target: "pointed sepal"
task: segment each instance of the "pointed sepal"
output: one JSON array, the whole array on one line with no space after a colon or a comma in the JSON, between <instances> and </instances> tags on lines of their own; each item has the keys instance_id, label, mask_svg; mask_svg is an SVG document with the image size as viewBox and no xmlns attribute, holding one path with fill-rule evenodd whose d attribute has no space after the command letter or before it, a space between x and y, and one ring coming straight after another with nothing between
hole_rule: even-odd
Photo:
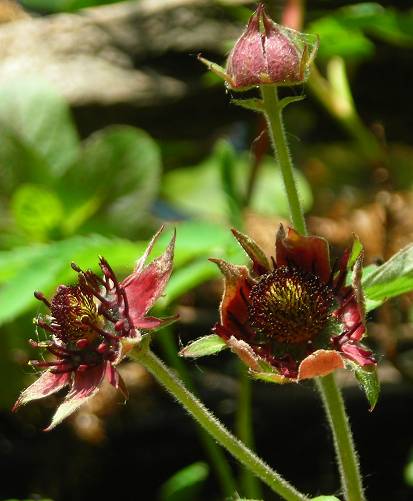
<instances>
[{"instance_id":1,"label":"pointed sepal","mask_svg":"<svg viewBox=\"0 0 413 501\"><path fill-rule=\"evenodd\" d=\"M352 364L355 372L355 375L361 387L365 393L367 399L370 405L369 412L373 411L377 403L379 397L380 391L380 384L377 373L377 369L375 365L371 365L362 367L356 364Z\"/></svg>"},{"instance_id":2,"label":"pointed sepal","mask_svg":"<svg viewBox=\"0 0 413 501\"><path fill-rule=\"evenodd\" d=\"M227 346L225 341L219 336L215 334L211 334L200 338L192 342L182 349L179 353L180 356L187 358L197 358L210 355L213 355L229 347Z\"/></svg>"}]
</instances>

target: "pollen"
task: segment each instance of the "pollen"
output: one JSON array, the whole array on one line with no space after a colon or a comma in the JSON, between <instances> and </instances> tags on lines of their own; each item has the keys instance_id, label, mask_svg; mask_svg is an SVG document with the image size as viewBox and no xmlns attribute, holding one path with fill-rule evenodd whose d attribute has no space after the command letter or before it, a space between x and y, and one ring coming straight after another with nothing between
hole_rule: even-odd
<instances>
[{"instance_id":1,"label":"pollen","mask_svg":"<svg viewBox=\"0 0 413 501\"><path fill-rule=\"evenodd\" d=\"M257 334L281 343L290 344L301 344L314 340L322 331L327 323L334 300L333 291L315 275L289 266L282 266L263 276L259 282L252 288L249 298L249 320L252 327Z\"/></svg>"}]
</instances>

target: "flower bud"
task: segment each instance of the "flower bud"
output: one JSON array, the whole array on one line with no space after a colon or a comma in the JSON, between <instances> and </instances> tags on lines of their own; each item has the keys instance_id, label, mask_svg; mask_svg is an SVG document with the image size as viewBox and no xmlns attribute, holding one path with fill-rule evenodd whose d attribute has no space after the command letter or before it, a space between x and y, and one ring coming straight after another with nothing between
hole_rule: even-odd
<instances>
[{"instance_id":1,"label":"flower bud","mask_svg":"<svg viewBox=\"0 0 413 501\"><path fill-rule=\"evenodd\" d=\"M278 25L268 17L261 3L250 19L246 29L236 43L229 56L227 62L226 73L230 87L239 90L264 84L283 85L295 85L303 83L308 76L309 68L318 47L317 37L311 35L307 35Z\"/></svg>"}]
</instances>

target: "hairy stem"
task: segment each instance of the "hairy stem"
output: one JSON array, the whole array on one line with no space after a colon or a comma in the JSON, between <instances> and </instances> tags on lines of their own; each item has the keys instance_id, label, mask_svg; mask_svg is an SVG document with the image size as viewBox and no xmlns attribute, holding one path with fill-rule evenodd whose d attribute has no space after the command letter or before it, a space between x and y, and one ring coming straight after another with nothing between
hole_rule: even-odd
<instances>
[{"instance_id":1,"label":"hairy stem","mask_svg":"<svg viewBox=\"0 0 413 501\"><path fill-rule=\"evenodd\" d=\"M357 456L351 431L345 409L343 398L334 378L334 373L317 379L318 389L321 395L324 406L333 435L336 453L336 457L339 468L344 497L346 501L365 501Z\"/></svg>"},{"instance_id":2,"label":"hairy stem","mask_svg":"<svg viewBox=\"0 0 413 501\"><path fill-rule=\"evenodd\" d=\"M183 384L150 350L143 348L137 348L129 355L146 368L158 381L217 442L226 449L238 460L248 468L275 492L288 501L307 501L308 499L305 495L299 492L227 430L217 419L192 393L187 390Z\"/></svg>"},{"instance_id":3,"label":"hairy stem","mask_svg":"<svg viewBox=\"0 0 413 501\"><path fill-rule=\"evenodd\" d=\"M292 223L296 230L303 235L307 233L305 220L298 193L296 183L294 177L293 166L286 138L282 117L282 106L278 98L277 86L263 85L261 91L269 133L282 174L289 204L290 215Z\"/></svg>"}]
</instances>

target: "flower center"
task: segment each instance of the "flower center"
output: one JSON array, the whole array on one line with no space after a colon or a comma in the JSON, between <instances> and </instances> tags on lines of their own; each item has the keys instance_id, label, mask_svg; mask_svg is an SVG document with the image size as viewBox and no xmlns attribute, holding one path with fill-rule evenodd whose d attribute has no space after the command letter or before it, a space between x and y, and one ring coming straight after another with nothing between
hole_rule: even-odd
<instances>
[{"instance_id":1,"label":"flower center","mask_svg":"<svg viewBox=\"0 0 413 501\"><path fill-rule=\"evenodd\" d=\"M96 303L92 294L88 294L78 286L69 287L65 286L60 286L55 296L52 298L50 308L53 316L59 326L60 336L65 341L75 340L81 338L86 338L90 341L97 336L92 329L88 328L89 325L95 325L100 326L102 320L98 312Z\"/></svg>"},{"instance_id":2,"label":"flower center","mask_svg":"<svg viewBox=\"0 0 413 501\"><path fill-rule=\"evenodd\" d=\"M302 271L298 269L286 266L282 266L263 276L259 282L252 287L249 298L249 318L251 325L255 332L280 343L293 344L298 344L313 340L323 329L326 325L334 298L332 291L326 284L322 283L316 275Z\"/></svg>"}]
</instances>

